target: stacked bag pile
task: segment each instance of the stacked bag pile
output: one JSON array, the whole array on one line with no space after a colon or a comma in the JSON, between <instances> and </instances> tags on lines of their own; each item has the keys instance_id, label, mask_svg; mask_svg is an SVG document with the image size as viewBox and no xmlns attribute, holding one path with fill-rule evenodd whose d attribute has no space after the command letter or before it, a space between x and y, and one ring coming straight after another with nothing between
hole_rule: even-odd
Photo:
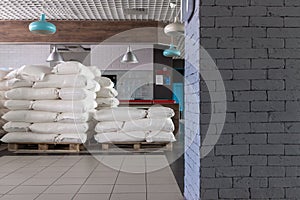
<instances>
[{"instance_id":1,"label":"stacked bag pile","mask_svg":"<svg viewBox=\"0 0 300 200\"><path fill-rule=\"evenodd\" d=\"M97 109L110 108L118 107L119 103L119 100L115 97L117 97L118 93L114 88L114 84L109 78L105 77L96 77L95 80L100 84L101 88L99 92L97 92L97 98L96 100L98 105Z\"/></svg>"},{"instance_id":2,"label":"stacked bag pile","mask_svg":"<svg viewBox=\"0 0 300 200\"><path fill-rule=\"evenodd\" d=\"M5 101L5 105L10 111L1 117L8 121L3 127L8 133L0 140L7 143L83 143L87 140L89 131L95 128L89 123L92 118L92 113L97 106L96 100L96 92L100 90L99 84L94 80L95 76L91 70L85 66L77 62L68 62L58 64L52 69L46 66L27 65L9 73L6 78L14 78L20 80L22 84L14 85L11 90L5 92L5 96L8 100Z\"/></svg>"},{"instance_id":3,"label":"stacked bag pile","mask_svg":"<svg viewBox=\"0 0 300 200\"><path fill-rule=\"evenodd\" d=\"M5 80L5 76L11 71L7 70L0 70L0 117L1 117L9 110L4 106L5 100L5 92L10 89L10 84L13 81ZM1 125L0 132L0 137L2 137L6 132L2 127L7 121L1 118L0 121L0 127Z\"/></svg>"},{"instance_id":4,"label":"stacked bag pile","mask_svg":"<svg viewBox=\"0 0 300 200\"><path fill-rule=\"evenodd\" d=\"M172 142L176 141L173 133L174 129L174 125L171 119L174 115L174 111L170 108L164 107L152 107L147 110L129 107L119 107L115 108L110 108L99 110L95 113L94 118L99 121L95 128L96 133L95 140L99 143L129 142Z\"/></svg>"}]
</instances>

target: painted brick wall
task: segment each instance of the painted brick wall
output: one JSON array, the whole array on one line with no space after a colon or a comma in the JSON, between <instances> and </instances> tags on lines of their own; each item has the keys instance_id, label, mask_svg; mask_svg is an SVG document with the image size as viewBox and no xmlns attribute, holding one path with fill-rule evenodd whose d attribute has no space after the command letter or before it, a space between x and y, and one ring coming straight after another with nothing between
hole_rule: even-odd
<instances>
[{"instance_id":1,"label":"painted brick wall","mask_svg":"<svg viewBox=\"0 0 300 200\"><path fill-rule=\"evenodd\" d=\"M199 64L200 34L200 20L199 16L200 4L199 0L196 0L197 6L195 14L190 23L186 24L186 45L186 51L185 58L186 56L185 71L185 142L186 146L185 159L185 181L184 195L187 200L196 200L200 198L200 130L200 126L199 122L200 118L200 98L199 94L200 90L199 85L200 78L199 71Z\"/></svg>"},{"instance_id":2,"label":"painted brick wall","mask_svg":"<svg viewBox=\"0 0 300 200\"><path fill-rule=\"evenodd\" d=\"M201 159L201 200L212 199L300 199L300 63L300 0L201 0L200 12L201 34L201 44L214 58L222 75L227 93L228 108L226 122L221 138L210 154L205 158ZM210 114L209 103L204 100L209 99L206 85L201 82L201 129L201 133L204 137ZM189 155L194 153L187 153L187 161L191 163ZM191 122L187 122L188 127L193 127ZM190 189L186 187L188 198ZM189 128L186 128L186 133L189 134ZM187 172L192 171L188 167ZM197 199L193 197L187 199Z\"/></svg>"}]
</instances>

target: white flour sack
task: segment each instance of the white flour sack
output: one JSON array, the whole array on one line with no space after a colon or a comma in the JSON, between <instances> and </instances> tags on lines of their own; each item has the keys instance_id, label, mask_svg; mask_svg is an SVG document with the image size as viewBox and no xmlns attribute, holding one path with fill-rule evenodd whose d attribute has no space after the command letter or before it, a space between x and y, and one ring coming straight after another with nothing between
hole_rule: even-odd
<instances>
[{"instance_id":1,"label":"white flour sack","mask_svg":"<svg viewBox=\"0 0 300 200\"><path fill-rule=\"evenodd\" d=\"M124 124L124 122L118 121L104 121L106 122L101 122L97 123L96 128L95 126L95 131L98 133L113 132L120 131L122 128Z\"/></svg>"},{"instance_id":2,"label":"white flour sack","mask_svg":"<svg viewBox=\"0 0 300 200\"><path fill-rule=\"evenodd\" d=\"M92 71L88 69L89 68L85 66L78 62L71 61L69 62L64 62L57 65L53 68L52 72L56 74L63 75L71 74L84 75L84 76L89 78L90 79L94 79L95 77L95 76L92 72Z\"/></svg>"},{"instance_id":3,"label":"white flour sack","mask_svg":"<svg viewBox=\"0 0 300 200\"><path fill-rule=\"evenodd\" d=\"M57 117L57 122L68 123L81 123L86 122L90 120L91 120L92 116L91 115L93 114L85 113L60 113Z\"/></svg>"},{"instance_id":4,"label":"white flour sack","mask_svg":"<svg viewBox=\"0 0 300 200\"><path fill-rule=\"evenodd\" d=\"M41 65L25 65L7 74L5 78L8 79L16 78L34 82L35 81L39 81L43 80L44 76L51 73L51 68L47 66Z\"/></svg>"},{"instance_id":5,"label":"white flour sack","mask_svg":"<svg viewBox=\"0 0 300 200\"><path fill-rule=\"evenodd\" d=\"M0 90L8 90L13 88L24 87L31 87L33 84L33 82L24 80L20 80L20 79L13 78L13 79L1 81L0 84Z\"/></svg>"},{"instance_id":6,"label":"white flour sack","mask_svg":"<svg viewBox=\"0 0 300 200\"><path fill-rule=\"evenodd\" d=\"M29 127L32 132L47 133L56 133L60 134L65 133L83 133L87 132L89 128L89 124L87 123L59 123L55 122L57 123L35 123L33 124Z\"/></svg>"},{"instance_id":7,"label":"white flour sack","mask_svg":"<svg viewBox=\"0 0 300 200\"><path fill-rule=\"evenodd\" d=\"M123 131L162 131L173 132L175 128L174 129L174 125L171 119L170 118L160 119L152 119L146 118L148 119L140 119L136 120L126 121L122 130Z\"/></svg>"},{"instance_id":8,"label":"white flour sack","mask_svg":"<svg viewBox=\"0 0 300 200\"><path fill-rule=\"evenodd\" d=\"M99 143L103 143L120 142L141 142L145 140L146 134L145 132L137 131L132 131L134 132L126 133L127 134L120 132L115 132L101 133L97 134L94 136L95 140Z\"/></svg>"},{"instance_id":9,"label":"white flour sack","mask_svg":"<svg viewBox=\"0 0 300 200\"><path fill-rule=\"evenodd\" d=\"M102 75L101 70L97 67L95 66L87 66L88 69L94 74L95 78L103 76Z\"/></svg>"},{"instance_id":10,"label":"white flour sack","mask_svg":"<svg viewBox=\"0 0 300 200\"><path fill-rule=\"evenodd\" d=\"M58 113L48 112L39 111L25 110L16 110L14 111L10 111L3 115L2 118L8 121L21 122L37 123L40 122L53 122L56 120L57 114Z\"/></svg>"},{"instance_id":11,"label":"white flour sack","mask_svg":"<svg viewBox=\"0 0 300 200\"><path fill-rule=\"evenodd\" d=\"M27 132L29 131L29 127L31 124L32 123L20 122L11 122L11 121L4 124L3 129L8 132Z\"/></svg>"},{"instance_id":12,"label":"white flour sack","mask_svg":"<svg viewBox=\"0 0 300 200\"><path fill-rule=\"evenodd\" d=\"M87 98L90 99L96 99L96 93L92 91L82 88L61 88L59 92L59 97L63 100L82 100Z\"/></svg>"},{"instance_id":13,"label":"white flour sack","mask_svg":"<svg viewBox=\"0 0 300 200\"><path fill-rule=\"evenodd\" d=\"M118 92L113 88L101 88L99 92L97 92L97 97L100 98L113 98L117 96L118 94Z\"/></svg>"},{"instance_id":14,"label":"white flour sack","mask_svg":"<svg viewBox=\"0 0 300 200\"><path fill-rule=\"evenodd\" d=\"M152 107L148 109L147 116L149 118L170 118L174 116L175 114L173 109L166 107L158 106L160 107Z\"/></svg>"},{"instance_id":15,"label":"white flour sack","mask_svg":"<svg viewBox=\"0 0 300 200\"><path fill-rule=\"evenodd\" d=\"M49 99L47 100L54 99L58 99L58 89L54 88L17 88L9 90L5 94L6 98L10 99L19 100L38 100Z\"/></svg>"},{"instance_id":16,"label":"white flour sack","mask_svg":"<svg viewBox=\"0 0 300 200\"><path fill-rule=\"evenodd\" d=\"M81 133L79 134L67 134L69 133L61 134L43 134L39 133L23 132L12 132L5 135L5 136L1 138L1 141L7 143L76 143L80 144L85 143L87 137L86 134Z\"/></svg>"},{"instance_id":17,"label":"white flour sack","mask_svg":"<svg viewBox=\"0 0 300 200\"><path fill-rule=\"evenodd\" d=\"M94 101L87 101L81 100L83 101L61 100L42 100L38 101L35 101L32 107L35 110L43 111L56 112L69 112L82 113L87 112L97 107L97 103Z\"/></svg>"},{"instance_id":18,"label":"white flour sack","mask_svg":"<svg viewBox=\"0 0 300 200\"><path fill-rule=\"evenodd\" d=\"M146 141L149 142L175 142L176 140L174 136L173 132L157 131L158 132L153 131L155 132L148 132L147 136L146 137Z\"/></svg>"},{"instance_id":19,"label":"white flour sack","mask_svg":"<svg viewBox=\"0 0 300 200\"><path fill-rule=\"evenodd\" d=\"M83 88L90 89L96 87L96 85L97 83L93 80L87 78L86 76L82 75L63 75L49 74L44 77L43 81L35 82L33 86L35 88Z\"/></svg>"},{"instance_id":20,"label":"white flour sack","mask_svg":"<svg viewBox=\"0 0 300 200\"><path fill-rule=\"evenodd\" d=\"M114 87L114 83L111 81L112 80L106 77L96 77L95 80L96 81L100 84L101 87L106 88L112 88Z\"/></svg>"},{"instance_id":21,"label":"white flour sack","mask_svg":"<svg viewBox=\"0 0 300 200\"><path fill-rule=\"evenodd\" d=\"M120 102L119 101L117 98L97 98L96 101L99 107L100 106L109 106L114 107L118 106Z\"/></svg>"},{"instance_id":22,"label":"white flour sack","mask_svg":"<svg viewBox=\"0 0 300 200\"><path fill-rule=\"evenodd\" d=\"M7 100L4 102L4 106L9 109L12 110L30 110L32 108L33 102L34 101L24 100Z\"/></svg>"},{"instance_id":23,"label":"white flour sack","mask_svg":"<svg viewBox=\"0 0 300 200\"><path fill-rule=\"evenodd\" d=\"M96 112L95 113L94 118L98 121L127 121L132 120L145 118L146 116L146 110L142 109L133 108L127 107L119 107L117 108L109 108L100 110Z\"/></svg>"}]
</instances>

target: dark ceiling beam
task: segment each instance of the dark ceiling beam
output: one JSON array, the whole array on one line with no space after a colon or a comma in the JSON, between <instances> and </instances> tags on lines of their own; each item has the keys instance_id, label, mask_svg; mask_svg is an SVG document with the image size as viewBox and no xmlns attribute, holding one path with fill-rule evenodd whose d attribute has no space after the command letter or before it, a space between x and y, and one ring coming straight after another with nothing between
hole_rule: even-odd
<instances>
[{"instance_id":1,"label":"dark ceiling beam","mask_svg":"<svg viewBox=\"0 0 300 200\"><path fill-rule=\"evenodd\" d=\"M160 33L156 33L152 31L147 31L147 29L138 31L138 34L132 34L135 32L130 30L138 28L145 28L154 27L161 28L165 26L163 23L155 21L49 21L55 24L57 28L57 32L52 35L43 36L32 34L28 29L28 25L33 21L0 21L0 44L10 44L23 43L27 44L34 43L51 44L55 43L62 44L74 43L79 44L96 44L104 41L120 33L120 37L115 37L109 42L126 42L145 43L159 41Z\"/></svg>"}]
</instances>

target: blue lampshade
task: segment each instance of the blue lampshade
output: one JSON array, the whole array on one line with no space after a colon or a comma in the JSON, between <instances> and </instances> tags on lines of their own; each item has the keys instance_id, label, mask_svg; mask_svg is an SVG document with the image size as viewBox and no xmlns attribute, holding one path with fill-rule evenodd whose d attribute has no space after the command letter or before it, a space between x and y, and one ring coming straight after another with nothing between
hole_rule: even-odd
<instances>
[{"instance_id":1,"label":"blue lampshade","mask_svg":"<svg viewBox=\"0 0 300 200\"><path fill-rule=\"evenodd\" d=\"M182 53L178 50L177 50L173 44L171 44L169 49L164 50L163 55L166 57L179 57L181 54Z\"/></svg>"},{"instance_id":2,"label":"blue lampshade","mask_svg":"<svg viewBox=\"0 0 300 200\"><path fill-rule=\"evenodd\" d=\"M39 21L36 21L31 23L30 22L29 29L32 33L44 35L53 34L56 32L56 26L53 24L45 20L46 18L45 14L42 14Z\"/></svg>"}]
</instances>

